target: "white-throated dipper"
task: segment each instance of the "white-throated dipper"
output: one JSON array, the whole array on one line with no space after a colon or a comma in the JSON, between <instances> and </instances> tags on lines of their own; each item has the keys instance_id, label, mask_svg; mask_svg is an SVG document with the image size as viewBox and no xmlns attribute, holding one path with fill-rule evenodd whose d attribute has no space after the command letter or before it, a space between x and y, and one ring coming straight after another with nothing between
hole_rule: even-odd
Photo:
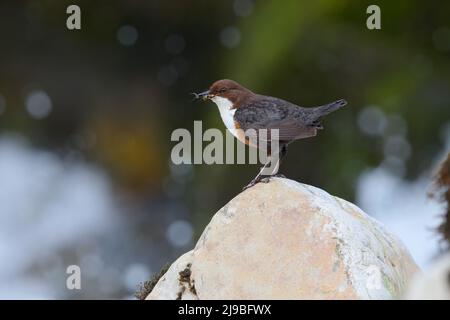
<instances>
[{"instance_id":1,"label":"white-throated dipper","mask_svg":"<svg viewBox=\"0 0 450 320\"><path fill-rule=\"evenodd\" d=\"M321 118L344 106L348 103L342 99L322 106L305 108L278 98L256 94L232 80L225 79L214 82L208 90L202 93L194 94L197 99L211 100L218 106L222 120L229 131L242 142L257 147L262 147L262 144L255 145L250 141L256 141L248 136L247 132L254 132L258 135L259 129L266 129L269 134L265 147L270 155L270 130L277 129L279 141L279 153L275 169L267 177L276 176L280 161L286 154L288 144L296 140L315 136L318 129L322 129ZM269 161L252 181L244 189L250 187L264 179L262 173L270 161Z\"/></svg>"}]
</instances>

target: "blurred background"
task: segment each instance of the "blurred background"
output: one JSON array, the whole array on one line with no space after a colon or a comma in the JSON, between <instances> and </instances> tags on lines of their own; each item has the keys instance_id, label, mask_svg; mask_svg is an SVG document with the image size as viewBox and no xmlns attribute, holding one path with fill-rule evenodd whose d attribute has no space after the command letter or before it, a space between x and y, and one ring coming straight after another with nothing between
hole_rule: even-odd
<instances>
[{"instance_id":1,"label":"blurred background","mask_svg":"<svg viewBox=\"0 0 450 320\"><path fill-rule=\"evenodd\" d=\"M450 146L450 1L376 1L381 8L381 30L367 30L366 25L368 1L268 1L246 0L207 1L55 1L0 1L0 298L131 299L139 284L193 246L212 215L237 194L257 173L260 165L172 165L170 158L172 131L179 127L193 131L193 120L203 120L203 128L224 128L215 104L191 102L190 92L204 90L216 79L232 78L254 91L283 98L303 106L319 105L341 98L348 100L348 107L328 117L318 137L295 142L280 171L287 177L322 188L335 195L354 202L383 223L403 240L420 266L425 267L442 247L433 228L439 224L443 206L427 197L434 170ZM66 267L73 264L80 265L82 273L82 290L66 290ZM66 28L66 9L71 3L81 6L81 31L71 31Z\"/></svg>"}]
</instances>

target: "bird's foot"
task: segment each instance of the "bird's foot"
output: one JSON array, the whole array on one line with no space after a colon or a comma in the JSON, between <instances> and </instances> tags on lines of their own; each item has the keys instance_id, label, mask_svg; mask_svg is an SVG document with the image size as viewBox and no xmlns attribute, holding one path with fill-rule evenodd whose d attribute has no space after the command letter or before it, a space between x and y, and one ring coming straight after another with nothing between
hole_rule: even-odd
<instances>
[{"instance_id":1,"label":"bird's foot","mask_svg":"<svg viewBox=\"0 0 450 320\"><path fill-rule=\"evenodd\" d=\"M270 181L273 176L268 176L263 178L258 182L266 183L270 182Z\"/></svg>"},{"instance_id":2,"label":"bird's foot","mask_svg":"<svg viewBox=\"0 0 450 320\"><path fill-rule=\"evenodd\" d=\"M254 186L255 185L261 182L264 183L268 183L272 177L273 176L268 176L262 177L264 176L259 176L251 181L248 185L243 188L243 191Z\"/></svg>"}]
</instances>

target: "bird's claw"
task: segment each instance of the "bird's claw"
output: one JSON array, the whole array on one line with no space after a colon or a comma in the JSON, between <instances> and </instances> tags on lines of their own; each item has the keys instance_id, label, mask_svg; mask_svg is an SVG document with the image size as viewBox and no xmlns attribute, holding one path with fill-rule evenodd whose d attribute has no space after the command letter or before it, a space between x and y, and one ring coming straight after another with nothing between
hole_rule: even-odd
<instances>
[{"instance_id":1,"label":"bird's claw","mask_svg":"<svg viewBox=\"0 0 450 320\"><path fill-rule=\"evenodd\" d=\"M244 191L254 186L257 182L255 182L252 180L249 184L243 187L242 191Z\"/></svg>"},{"instance_id":2,"label":"bird's claw","mask_svg":"<svg viewBox=\"0 0 450 320\"><path fill-rule=\"evenodd\" d=\"M264 183L269 183L271 179L274 176L268 176L266 177L260 177L256 179L256 178L251 181L248 185L243 188L243 191L254 186L255 185L261 182Z\"/></svg>"}]
</instances>

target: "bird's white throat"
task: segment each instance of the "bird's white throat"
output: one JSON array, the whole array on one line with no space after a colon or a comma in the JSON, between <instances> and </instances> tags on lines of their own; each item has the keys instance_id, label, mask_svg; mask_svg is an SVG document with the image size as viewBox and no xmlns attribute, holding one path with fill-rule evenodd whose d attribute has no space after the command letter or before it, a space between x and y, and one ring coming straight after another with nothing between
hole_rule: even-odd
<instances>
[{"instance_id":1,"label":"bird's white throat","mask_svg":"<svg viewBox=\"0 0 450 320\"><path fill-rule=\"evenodd\" d=\"M212 98L212 100L218 107L222 120L227 128L232 134L236 136L236 131L234 121L234 115L236 111L236 109L232 109L233 103L229 100L226 98L216 96Z\"/></svg>"}]
</instances>

